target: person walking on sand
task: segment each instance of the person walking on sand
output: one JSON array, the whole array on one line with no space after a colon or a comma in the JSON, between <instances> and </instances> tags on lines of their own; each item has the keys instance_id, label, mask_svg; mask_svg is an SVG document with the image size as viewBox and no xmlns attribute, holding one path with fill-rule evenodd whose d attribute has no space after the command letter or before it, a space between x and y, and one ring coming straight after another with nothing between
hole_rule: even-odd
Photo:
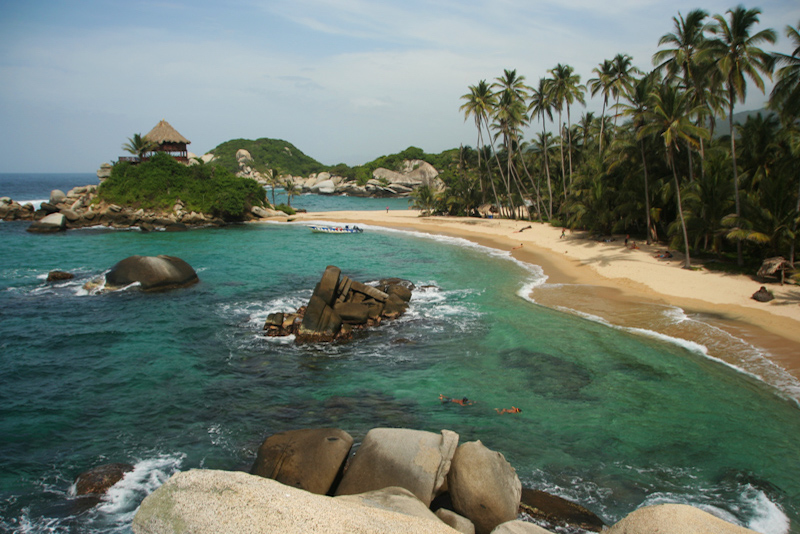
<instances>
[{"instance_id":1,"label":"person walking on sand","mask_svg":"<svg viewBox=\"0 0 800 534\"><path fill-rule=\"evenodd\" d=\"M562 234L560 235L560 239L565 237L566 228L562 228Z\"/></svg>"},{"instance_id":2,"label":"person walking on sand","mask_svg":"<svg viewBox=\"0 0 800 534\"><path fill-rule=\"evenodd\" d=\"M628 243L628 242L630 238L629 234L626 234L625 241L624 240L624 245L627 249Z\"/></svg>"},{"instance_id":3,"label":"person walking on sand","mask_svg":"<svg viewBox=\"0 0 800 534\"><path fill-rule=\"evenodd\" d=\"M498 414L513 413L520 413L521 411L522 410L518 408L513 406L509 409L505 408L501 410L496 408L495 409Z\"/></svg>"}]
</instances>

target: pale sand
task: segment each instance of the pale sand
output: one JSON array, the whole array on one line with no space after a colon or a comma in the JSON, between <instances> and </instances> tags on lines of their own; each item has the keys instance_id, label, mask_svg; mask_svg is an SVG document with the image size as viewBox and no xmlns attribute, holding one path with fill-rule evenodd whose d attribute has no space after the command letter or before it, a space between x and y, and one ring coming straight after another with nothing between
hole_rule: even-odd
<instances>
[{"instance_id":1,"label":"pale sand","mask_svg":"<svg viewBox=\"0 0 800 534\"><path fill-rule=\"evenodd\" d=\"M644 302L676 306L688 311L708 314L737 335L758 347L768 349L773 360L800 379L800 288L795 285L766 284L742 275L730 275L701 270L683 270L683 255L673 250L673 258L669 260L653 258L656 253L666 248L636 243L640 248L634 251L624 247L624 235L609 243L592 240L584 232L569 232L561 239L562 229L535 222L451 217L421 217L417 210L327 212L298 214L290 219L295 222L325 221L366 224L463 238L493 248L509 251L519 260L541 266L548 277L548 284L584 284L592 286L596 299L581 311L607 316L597 311L612 302L625 306ZM759 303L750 297L761 285L765 285L777 297L770 303ZM549 299L548 291L534 291L533 297L537 303L552 307L559 302ZM519 234L518 229L531 226Z\"/></svg>"}]
</instances>

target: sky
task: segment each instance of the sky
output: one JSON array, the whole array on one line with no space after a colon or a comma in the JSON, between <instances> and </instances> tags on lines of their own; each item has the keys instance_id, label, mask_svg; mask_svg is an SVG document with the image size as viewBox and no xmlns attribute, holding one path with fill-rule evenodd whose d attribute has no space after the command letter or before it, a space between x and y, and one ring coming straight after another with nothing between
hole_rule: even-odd
<instances>
[{"instance_id":1,"label":"sky","mask_svg":"<svg viewBox=\"0 0 800 534\"><path fill-rule=\"evenodd\" d=\"M135 133L145 134L164 118L192 142L188 149L199 156L229 139L266 137L286 140L321 163L358 165L414 145L429 153L477 143L475 125L458 110L470 85L502 76L504 69L515 69L533 86L558 63L573 65L584 84L601 61L625 52L641 70L650 70L660 36L673 30L673 17L700 7L712 14L724 14L735 1L593 0L229 0L221 3L207 0L0 0L0 172L90 172L126 153L120 147ZM765 0L744 6L763 10L758 29L774 28L780 40L768 50L792 53L784 28L800 21L800 0ZM761 108L766 98L751 83L746 103L737 105L738 110ZM573 113L600 112L601 100L595 99Z\"/></svg>"}]
</instances>

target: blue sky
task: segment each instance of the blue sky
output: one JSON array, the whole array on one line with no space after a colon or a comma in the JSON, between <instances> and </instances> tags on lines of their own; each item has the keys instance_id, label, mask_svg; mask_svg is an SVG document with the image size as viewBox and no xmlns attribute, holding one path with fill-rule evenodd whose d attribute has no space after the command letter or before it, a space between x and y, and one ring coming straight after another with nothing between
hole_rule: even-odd
<instances>
[{"instance_id":1,"label":"blue sky","mask_svg":"<svg viewBox=\"0 0 800 534\"><path fill-rule=\"evenodd\" d=\"M385 0L233 0L224 2L171 0L120 1L112 0L0 0L0 172L93 172L101 163L125 154L120 147L134 133L147 133L163 117L192 142L189 149L199 155L230 139L267 137L285 139L324 164L360 164L414 145L430 153L475 142L474 125L459 112L460 96L481 79L491 80L514 67L532 85L558 63L572 64L585 82L599 62L622 52L632 55L636 66L648 70L660 36L673 30L672 16L701 7L712 14L725 12L736 2L665 0ZM799 0L770 0L745 6L762 8L760 28L773 27L781 37L774 50L791 52L784 26L800 22ZM760 107L765 98L752 86L744 109ZM586 110L599 112L601 102L589 101Z\"/></svg>"}]
</instances>

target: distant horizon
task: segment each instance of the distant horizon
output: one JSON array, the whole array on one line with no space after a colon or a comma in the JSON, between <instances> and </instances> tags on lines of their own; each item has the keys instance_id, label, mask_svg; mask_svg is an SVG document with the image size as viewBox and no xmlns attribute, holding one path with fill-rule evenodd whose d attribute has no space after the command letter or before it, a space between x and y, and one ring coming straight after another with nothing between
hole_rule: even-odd
<instances>
[{"instance_id":1,"label":"distant horizon","mask_svg":"<svg viewBox=\"0 0 800 534\"><path fill-rule=\"evenodd\" d=\"M481 80L491 81L513 68L532 86L558 63L572 65L584 84L599 63L620 53L631 55L634 66L649 72L660 36L673 31L673 18L699 7L695 1L679 0L666 4L657 0L544 0L534 5L517 0L496 4L471 0L454 4L446 0L421 1L307 0L237 0L223 6L208 0L175 0L168 3L111 3L89 0L73 5L46 0L34 3L4 3L0 25L0 115L0 172L28 172L33 163L42 172L77 172L123 156L122 145L135 133L145 134L163 117L191 141L194 154L201 155L228 139L285 138L325 165L344 163L355 166L415 145L429 154L476 142L474 124L463 116L460 97ZM783 28L800 20L800 4L795 0L768 0L755 4L763 10L756 30L771 28L780 36L777 43L766 50L792 53ZM750 83L747 101L736 109L761 108L767 97ZM739 2L708 0L701 5L711 15L724 13ZM601 99L587 97L587 106L573 111L600 113ZM526 138L537 129L527 128Z\"/></svg>"}]
</instances>

